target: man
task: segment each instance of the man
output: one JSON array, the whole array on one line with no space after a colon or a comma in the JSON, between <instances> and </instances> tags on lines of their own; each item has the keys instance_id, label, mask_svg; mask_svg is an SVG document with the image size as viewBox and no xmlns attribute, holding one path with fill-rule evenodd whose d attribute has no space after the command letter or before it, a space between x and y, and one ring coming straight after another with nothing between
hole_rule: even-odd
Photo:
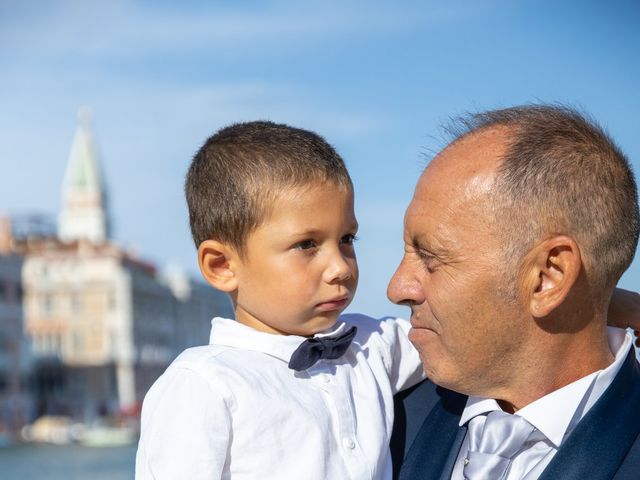
<instances>
[{"instance_id":1,"label":"man","mask_svg":"<svg viewBox=\"0 0 640 480\"><path fill-rule=\"evenodd\" d=\"M615 285L634 257L640 226L636 185L626 158L600 128L573 110L564 107L537 105L485 112L465 119L463 132L431 162L421 177L405 216L405 255L387 290L391 301L412 307L410 338L420 353L429 380L400 399L392 448L396 465L403 461L400 479L506 480L521 479L638 479L640 466L640 372L630 338L623 330L606 328L606 311Z\"/></svg>"}]
</instances>

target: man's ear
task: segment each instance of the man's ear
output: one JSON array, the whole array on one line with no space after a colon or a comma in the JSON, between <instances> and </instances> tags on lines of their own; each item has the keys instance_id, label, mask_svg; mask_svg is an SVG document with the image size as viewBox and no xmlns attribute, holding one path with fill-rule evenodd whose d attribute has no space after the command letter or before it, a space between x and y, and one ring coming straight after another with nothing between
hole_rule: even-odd
<instances>
[{"instance_id":1,"label":"man's ear","mask_svg":"<svg viewBox=\"0 0 640 480\"><path fill-rule=\"evenodd\" d=\"M548 239L536 245L528 254L523 265L524 283L530 312L532 316L539 318L547 316L555 309L562 304L573 287L579 275L582 265L581 254L578 246L574 239L565 235L559 235Z\"/></svg>"},{"instance_id":2,"label":"man's ear","mask_svg":"<svg viewBox=\"0 0 640 480\"><path fill-rule=\"evenodd\" d=\"M225 292L230 293L236 290L238 286L236 267L238 255L236 251L233 247L215 240L206 240L199 245L198 252L198 263L202 274L208 283L218 290Z\"/></svg>"}]
</instances>

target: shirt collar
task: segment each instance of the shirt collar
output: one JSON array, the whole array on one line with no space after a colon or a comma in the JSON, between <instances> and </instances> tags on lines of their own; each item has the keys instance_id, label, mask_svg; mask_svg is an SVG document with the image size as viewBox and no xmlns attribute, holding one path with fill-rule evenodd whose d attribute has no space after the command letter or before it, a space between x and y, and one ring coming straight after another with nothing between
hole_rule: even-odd
<instances>
[{"instance_id":1,"label":"shirt collar","mask_svg":"<svg viewBox=\"0 0 640 480\"><path fill-rule=\"evenodd\" d=\"M632 336L621 329L608 327L607 332L609 347L615 355L615 359L613 363L603 370L596 371L549 394L535 401L515 413L526 419L552 442L558 448L569 428L574 426L584 415L611 383L621 367L632 345ZM486 398L470 396L460 419L459 426L463 425L476 416L501 409L496 400ZM578 411L581 404L585 407Z\"/></svg>"},{"instance_id":2,"label":"shirt collar","mask_svg":"<svg viewBox=\"0 0 640 480\"><path fill-rule=\"evenodd\" d=\"M231 319L216 317L211 322L212 326L209 343L213 345L220 345L254 351L261 352L288 362L292 354L303 341L308 338L295 335L279 335L259 331ZM332 327L320 333L316 333L313 337L329 337L339 335L347 328L345 323L340 321Z\"/></svg>"}]
</instances>

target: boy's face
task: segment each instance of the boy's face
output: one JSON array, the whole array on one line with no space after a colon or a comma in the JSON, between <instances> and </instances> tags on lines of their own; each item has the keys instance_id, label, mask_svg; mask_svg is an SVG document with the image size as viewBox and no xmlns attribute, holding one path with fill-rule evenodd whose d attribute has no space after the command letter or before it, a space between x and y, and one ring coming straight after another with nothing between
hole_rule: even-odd
<instances>
[{"instance_id":1,"label":"boy's face","mask_svg":"<svg viewBox=\"0 0 640 480\"><path fill-rule=\"evenodd\" d=\"M285 190L274 200L269 217L248 236L244 258L238 259L235 271L239 283L235 295L237 320L258 330L273 333L309 336L331 327L339 315L351 302L357 286L358 272L353 242L358 227L353 208L353 193L344 187L328 183Z\"/></svg>"}]
</instances>

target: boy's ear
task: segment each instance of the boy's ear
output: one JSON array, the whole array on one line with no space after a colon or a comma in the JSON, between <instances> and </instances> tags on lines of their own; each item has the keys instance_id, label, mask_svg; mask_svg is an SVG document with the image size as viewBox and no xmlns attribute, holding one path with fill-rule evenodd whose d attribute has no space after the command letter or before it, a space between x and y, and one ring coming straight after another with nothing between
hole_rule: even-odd
<instances>
[{"instance_id":1,"label":"boy's ear","mask_svg":"<svg viewBox=\"0 0 640 480\"><path fill-rule=\"evenodd\" d=\"M539 243L530 251L525 260L522 271L524 278L525 292L530 313L534 317L541 318L547 316L555 309L562 304L575 284L582 267L581 254L578 246L574 239L565 235L559 235Z\"/></svg>"},{"instance_id":2,"label":"boy's ear","mask_svg":"<svg viewBox=\"0 0 640 480\"><path fill-rule=\"evenodd\" d=\"M215 240L206 240L199 245L198 252L198 263L202 274L208 283L218 290L225 292L230 293L236 290L238 286L238 282L235 267L235 260L237 255L234 249L228 245Z\"/></svg>"}]
</instances>

